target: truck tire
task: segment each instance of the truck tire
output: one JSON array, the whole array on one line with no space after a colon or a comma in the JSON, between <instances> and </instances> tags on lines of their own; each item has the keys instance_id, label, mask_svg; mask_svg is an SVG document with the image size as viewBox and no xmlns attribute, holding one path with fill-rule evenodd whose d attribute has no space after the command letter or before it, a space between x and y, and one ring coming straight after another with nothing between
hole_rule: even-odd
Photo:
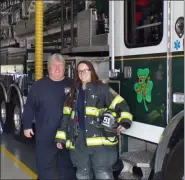
<instances>
[{"instance_id":1,"label":"truck tire","mask_svg":"<svg viewBox=\"0 0 185 180\"><path fill-rule=\"evenodd\" d=\"M0 86L0 121L2 128L3 132L10 133L11 131L11 122L7 121L7 112L6 107L7 109L6 105L7 106L4 93L2 88Z\"/></svg>"},{"instance_id":2,"label":"truck tire","mask_svg":"<svg viewBox=\"0 0 185 180\"><path fill-rule=\"evenodd\" d=\"M164 176L164 180L182 180L184 177L184 138L180 140L173 149L168 158L165 170Z\"/></svg>"},{"instance_id":3,"label":"truck tire","mask_svg":"<svg viewBox=\"0 0 185 180\"><path fill-rule=\"evenodd\" d=\"M14 96L16 97L13 100L13 127L12 131L13 135L17 140L22 140L20 141L24 140L23 128L22 121L21 108L18 96Z\"/></svg>"},{"instance_id":4,"label":"truck tire","mask_svg":"<svg viewBox=\"0 0 185 180\"><path fill-rule=\"evenodd\" d=\"M25 140L23 132L23 127L21 119L21 108L19 100L18 95L14 95L12 99L11 104L9 110L10 110L9 113L12 125L12 134L16 140L23 141Z\"/></svg>"}]
</instances>

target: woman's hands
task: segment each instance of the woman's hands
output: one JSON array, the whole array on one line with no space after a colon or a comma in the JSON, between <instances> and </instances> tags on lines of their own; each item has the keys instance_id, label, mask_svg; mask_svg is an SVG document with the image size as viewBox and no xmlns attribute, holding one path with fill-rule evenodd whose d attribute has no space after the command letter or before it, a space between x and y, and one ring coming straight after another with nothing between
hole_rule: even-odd
<instances>
[{"instance_id":1,"label":"woman's hands","mask_svg":"<svg viewBox=\"0 0 185 180\"><path fill-rule=\"evenodd\" d=\"M117 133L125 133L123 132L127 129L122 126L120 124L117 129Z\"/></svg>"},{"instance_id":2,"label":"woman's hands","mask_svg":"<svg viewBox=\"0 0 185 180\"><path fill-rule=\"evenodd\" d=\"M61 143L57 143L57 148L59 149L63 149L64 147L65 146Z\"/></svg>"},{"instance_id":3,"label":"woman's hands","mask_svg":"<svg viewBox=\"0 0 185 180\"><path fill-rule=\"evenodd\" d=\"M122 126L120 124L117 129L117 133L125 133L123 132L127 129ZM62 149L66 146L62 143L58 143L56 144L58 149Z\"/></svg>"}]
</instances>

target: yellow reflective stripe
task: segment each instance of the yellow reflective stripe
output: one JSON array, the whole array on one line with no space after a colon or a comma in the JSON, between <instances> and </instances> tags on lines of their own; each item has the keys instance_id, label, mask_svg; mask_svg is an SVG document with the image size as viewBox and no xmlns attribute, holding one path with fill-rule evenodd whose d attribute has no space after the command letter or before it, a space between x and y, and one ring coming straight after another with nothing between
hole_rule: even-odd
<instances>
[{"instance_id":1,"label":"yellow reflective stripe","mask_svg":"<svg viewBox=\"0 0 185 180\"><path fill-rule=\"evenodd\" d=\"M108 140L104 137L96 137L94 138L88 138L86 139L87 145L88 146L104 145L115 145L119 142L118 141L114 142L110 142L110 141L114 141L115 139L115 137L108 137L109 140Z\"/></svg>"},{"instance_id":2,"label":"yellow reflective stripe","mask_svg":"<svg viewBox=\"0 0 185 180\"><path fill-rule=\"evenodd\" d=\"M115 118L117 116L116 112L112 112L112 114Z\"/></svg>"},{"instance_id":3,"label":"yellow reflective stripe","mask_svg":"<svg viewBox=\"0 0 185 180\"><path fill-rule=\"evenodd\" d=\"M123 119L127 119L131 121L132 121L133 117L131 113L127 112L121 112L121 115L119 119L118 118L118 123Z\"/></svg>"},{"instance_id":4,"label":"yellow reflective stripe","mask_svg":"<svg viewBox=\"0 0 185 180\"><path fill-rule=\"evenodd\" d=\"M75 113L75 111L72 111L71 115L71 119L74 119Z\"/></svg>"},{"instance_id":5,"label":"yellow reflective stripe","mask_svg":"<svg viewBox=\"0 0 185 180\"><path fill-rule=\"evenodd\" d=\"M86 107L86 115L90 115L97 116L99 115L99 109L94 107Z\"/></svg>"},{"instance_id":6,"label":"yellow reflective stripe","mask_svg":"<svg viewBox=\"0 0 185 180\"><path fill-rule=\"evenodd\" d=\"M119 95L117 95L112 102L109 107L111 109L115 109L115 106L125 100Z\"/></svg>"},{"instance_id":7,"label":"yellow reflective stripe","mask_svg":"<svg viewBox=\"0 0 185 180\"><path fill-rule=\"evenodd\" d=\"M67 140L66 143L66 148L72 149L76 149L74 148L76 147L72 146L72 142L69 140Z\"/></svg>"},{"instance_id":8,"label":"yellow reflective stripe","mask_svg":"<svg viewBox=\"0 0 185 180\"><path fill-rule=\"evenodd\" d=\"M99 114L101 111L105 111L107 109L103 108L99 108L101 109L94 107L86 107L86 115L99 116Z\"/></svg>"},{"instance_id":9,"label":"yellow reflective stripe","mask_svg":"<svg viewBox=\"0 0 185 180\"><path fill-rule=\"evenodd\" d=\"M69 115L71 112L71 108L66 106L64 106L63 110L63 114Z\"/></svg>"},{"instance_id":10,"label":"yellow reflective stripe","mask_svg":"<svg viewBox=\"0 0 185 180\"><path fill-rule=\"evenodd\" d=\"M63 131L57 131L56 138L64 140L66 140L66 133Z\"/></svg>"}]
</instances>

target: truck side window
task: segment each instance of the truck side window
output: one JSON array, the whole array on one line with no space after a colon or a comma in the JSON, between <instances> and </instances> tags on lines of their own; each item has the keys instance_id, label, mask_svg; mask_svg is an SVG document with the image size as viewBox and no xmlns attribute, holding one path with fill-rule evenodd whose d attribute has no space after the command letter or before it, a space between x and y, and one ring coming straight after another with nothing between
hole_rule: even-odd
<instances>
[{"instance_id":1,"label":"truck side window","mask_svg":"<svg viewBox=\"0 0 185 180\"><path fill-rule=\"evenodd\" d=\"M124 25L125 29L125 44L128 48L139 47L150 46L159 44L162 39L163 33L163 0L125 0L125 7L124 11L125 15L124 21L125 21Z\"/></svg>"}]
</instances>

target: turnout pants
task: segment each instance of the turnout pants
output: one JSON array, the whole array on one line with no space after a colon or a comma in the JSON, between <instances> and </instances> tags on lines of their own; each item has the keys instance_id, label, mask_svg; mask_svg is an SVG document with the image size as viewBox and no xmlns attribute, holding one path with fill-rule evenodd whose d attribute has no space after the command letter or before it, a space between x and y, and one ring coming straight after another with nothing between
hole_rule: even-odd
<instances>
[{"instance_id":1,"label":"turnout pants","mask_svg":"<svg viewBox=\"0 0 185 180\"><path fill-rule=\"evenodd\" d=\"M102 179L112 180L114 179L113 175L113 171L112 168L115 163L117 160L117 151L116 147L109 147L101 146L89 147L85 146L85 140L83 131L81 130L75 144L75 150L71 150L70 153L71 159L74 165L77 169L76 176L78 180L82 179L87 180L96 178L98 180L104 180Z\"/></svg>"},{"instance_id":2,"label":"turnout pants","mask_svg":"<svg viewBox=\"0 0 185 180\"><path fill-rule=\"evenodd\" d=\"M54 143L50 145L41 143L42 144L37 144L36 149L36 156L38 175L38 179L41 180L50 179L55 179L54 176L55 178L56 169L58 169L58 173L60 178L60 180L74 180L76 179L75 174L75 170L72 164L69 153L68 149L58 150L55 144Z\"/></svg>"}]
</instances>

